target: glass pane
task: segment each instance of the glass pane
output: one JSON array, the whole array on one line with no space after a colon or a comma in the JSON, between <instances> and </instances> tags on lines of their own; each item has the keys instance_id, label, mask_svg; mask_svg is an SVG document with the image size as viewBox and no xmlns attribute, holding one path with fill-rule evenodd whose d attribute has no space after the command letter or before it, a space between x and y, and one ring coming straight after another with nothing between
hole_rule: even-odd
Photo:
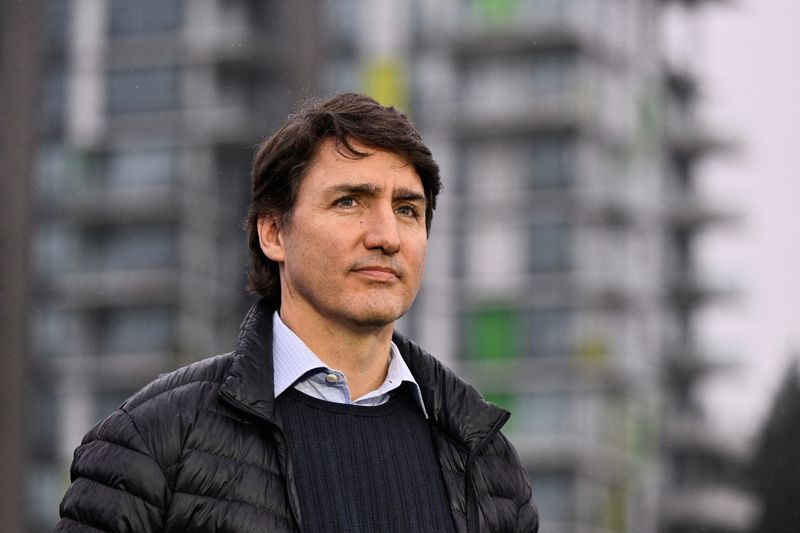
<instances>
[{"instance_id":1,"label":"glass pane","mask_svg":"<svg viewBox=\"0 0 800 533\"><path fill-rule=\"evenodd\" d=\"M42 226L37 232L34 244L34 267L39 274L49 275L73 270L77 267L80 247L73 231L68 227L62 224L48 224Z\"/></svg>"},{"instance_id":2,"label":"glass pane","mask_svg":"<svg viewBox=\"0 0 800 533\"><path fill-rule=\"evenodd\" d=\"M37 464L27 469L27 479L28 500L32 505L31 512L33 519L43 524L47 524L46 529L50 529L54 523L58 521L58 513L59 503L63 496L67 480L62 478L61 470L49 465Z\"/></svg>"},{"instance_id":3,"label":"glass pane","mask_svg":"<svg viewBox=\"0 0 800 533\"><path fill-rule=\"evenodd\" d=\"M514 414L517 419L516 429L520 434L535 436L557 436L569 433L572 427L572 397L567 393L556 391L552 392L540 392L527 394L519 396L517 400L517 409Z\"/></svg>"},{"instance_id":4,"label":"glass pane","mask_svg":"<svg viewBox=\"0 0 800 533\"><path fill-rule=\"evenodd\" d=\"M32 426L32 434L37 450L44 450L52 449L57 441L57 434L56 430L59 420L57 404L55 395L51 387L44 383L38 383L37 391L35 395L31 395L34 416L30 419Z\"/></svg>"},{"instance_id":5,"label":"glass pane","mask_svg":"<svg viewBox=\"0 0 800 533\"><path fill-rule=\"evenodd\" d=\"M66 93L67 88L66 77L66 71L63 66L50 65L46 72L44 79L40 120L43 128L56 128L63 124L65 115Z\"/></svg>"},{"instance_id":6,"label":"glass pane","mask_svg":"<svg viewBox=\"0 0 800 533\"><path fill-rule=\"evenodd\" d=\"M536 96L555 96L574 91L576 78L576 58L573 53L563 52L554 52L537 55L533 60L533 67L530 80L531 86Z\"/></svg>"},{"instance_id":7,"label":"glass pane","mask_svg":"<svg viewBox=\"0 0 800 533\"><path fill-rule=\"evenodd\" d=\"M134 188L150 185L173 183L176 173L176 159L174 151L165 148L115 152L108 155L107 182L108 186L113 189Z\"/></svg>"},{"instance_id":8,"label":"glass pane","mask_svg":"<svg viewBox=\"0 0 800 533\"><path fill-rule=\"evenodd\" d=\"M536 309L526 314L526 326L527 342L526 351L528 356L562 356L572 352L571 325L571 316L568 310L556 308Z\"/></svg>"},{"instance_id":9,"label":"glass pane","mask_svg":"<svg viewBox=\"0 0 800 533\"><path fill-rule=\"evenodd\" d=\"M146 225L134 225L99 229L91 232L87 231L84 255L86 261L85 268L107 270L166 267L174 264L177 255L176 251L177 241L174 227L163 224L150 224Z\"/></svg>"},{"instance_id":10,"label":"glass pane","mask_svg":"<svg viewBox=\"0 0 800 533\"><path fill-rule=\"evenodd\" d=\"M134 391L124 390L126 391L104 391L96 394L94 404L95 412L94 417L96 421L100 421L108 416L120 406Z\"/></svg>"},{"instance_id":11,"label":"glass pane","mask_svg":"<svg viewBox=\"0 0 800 533\"><path fill-rule=\"evenodd\" d=\"M70 23L70 6L68 0L47 0L45 6L45 14L46 34L52 45L63 44L66 40Z\"/></svg>"},{"instance_id":12,"label":"glass pane","mask_svg":"<svg viewBox=\"0 0 800 533\"><path fill-rule=\"evenodd\" d=\"M324 6L330 30L333 38L348 43L353 43L359 38L360 18L362 8L360 0L337 0L335 1L324 2Z\"/></svg>"},{"instance_id":13,"label":"glass pane","mask_svg":"<svg viewBox=\"0 0 800 533\"><path fill-rule=\"evenodd\" d=\"M103 329L101 333L101 353L106 354L134 352L162 351L171 349L174 343L175 321L175 314L173 310L168 308L130 308L128 309L115 309L102 314L97 317L99 326Z\"/></svg>"},{"instance_id":14,"label":"glass pane","mask_svg":"<svg viewBox=\"0 0 800 533\"><path fill-rule=\"evenodd\" d=\"M562 223L554 224L536 224L532 229L530 239L530 246L529 265L535 271L555 271L568 269L570 265L570 248L571 243L569 226Z\"/></svg>"},{"instance_id":15,"label":"glass pane","mask_svg":"<svg viewBox=\"0 0 800 533\"><path fill-rule=\"evenodd\" d=\"M147 68L111 71L108 75L108 108L110 113L120 113L165 110L179 107L179 80L178 69L171 67L159 67L157 68Z\"/></svg>"},{"instance_id":16,"label":"glass pane","mask_svg":"<svg viewBox=\"0 0 800 533\"><path fill-rule=\"evenodd\" d=\"M491 308L475 312L468 320L467 340L471 358L477 359L499 359L516 358L519 354L519 337L520 327L518 314L512 310L500 308Z\"/></svg>"},{"instance_id":17,"label":"glass pane","mask_svg":"<svg viewBox=\"0 0 800 533\"><path fill-rule=\"evenodd\" d=\"M56 357L65 355L85 353L80 324L78 315L74 312L54 309L50 307L38 309L34 317L33 329L34 333L33 345L38 355L45 357Z\"/></svg>"},{"instance_id":18,"label":"glass pane","mask_svg":"<svg viewBox=\"0 0 800 533\"><path fill-rule=\"evenodd\" d=\"M182 23L183 9L182 0L112 0L110 7L110 31L112 35L124 35L171 30L179 27Z\"/></svg>"},{"instance_id":19,"label":"glass pane","mask_svg":"<svg viewBox=\"0 0 800 533\"><path fill-rule=\"evenodd\" d=\"M564 472L534 472L531 476L534 496L540 515L548 520L568 520L574 516L574 478L571 474Z\"/></svg>"},{"instance_id":20,"label":"glass pane","mask_svg":"<svg viewBox=\"0 0 800 533\"><path fill-rule=\"evenodd\" d=\"M574 165L576 156L574 142L566 136L551 135L553 136L541 136L532 140L526 148L530 156L530 182L535 189L567 186L574 181Z\"/></svg>"}]
</instances>

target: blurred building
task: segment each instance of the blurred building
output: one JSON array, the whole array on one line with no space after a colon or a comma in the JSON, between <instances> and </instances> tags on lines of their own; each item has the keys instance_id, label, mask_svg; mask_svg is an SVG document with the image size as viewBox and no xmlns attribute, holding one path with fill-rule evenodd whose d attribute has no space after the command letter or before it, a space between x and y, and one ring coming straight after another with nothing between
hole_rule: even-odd
<instances>
[{"instance_id":1,"label":"blurred building","mask_svg":"<svg viewBox=\"0 0 800 533\"><path fill-rule=\"evenodd\" d=\"M28 319L30 278L28 245L31 221L29 170L36 141L35 119L37 103L29 96L37 92L40 70L38 29L39 1L3 3L0 19L0 459L0 511L4 531L17 532L23 531L25 520L26 453L27 441L25 432L31 415L30 404L31 396L26 379L29 356Z\"/></svg>"},{"instance_id":2,"label":"blurred building","mask_svg":"<svg viewBox=\"0 0 800 533\"><path fill-rule=\"evenodd\" d=\"M358 89L409 111L443 168L445 191L433 225L423 292L401 328L515 414L506 429L530 470L546 533L740 531L745 520L735 482L718 475L736 460L704 426L692 392L707 362L692 333L694 311L713 293L693 268L694 236L717 217L693 191L694 164L714 143L693 121L696 72L665 60L660 36L667 0L345 0L285 2L249 0L47 0L38 147L33 173L35 228L33 239L32 387L35 397L31 452L31 531L49 531L65 488L72 451L88 428L155 375L202 356L230 349L247 300L243 292L246 257L240 223L248 195L247 174L253 150L303 95ZM726 510L727 523L714 522L712 508Z\"/></svg>"},{"instance_id":3,"label":"blurred building","mask_svg":"<svg viewBox=\"0 0 800 533\"><path fill-rule=\"evenodd\" d=\"M697 192L697 162L723 145L698 120L696 109L702 68L697 61L697 39L682 41L678 51L664 35L675 30L690 37L697 28L700 2L621 0L463 0L406 2L383 0L376 2L330 2L338 24L329 50L339 50L329 81L335 89L358 87L409 110L445 170L445 195L433 226L424 288L403 328L466 376L491 399L515 413L506 429L530 470L547 533L745 531L752 516L752 500L739 488L740 451L711 429L696 396L698 386L715 361L695 335L696 313L726 291L704 277L695 257L698 236L711 225L729 218Z\"/></svg>"},{"instance_id":4,"label":"blurred building","mask_svg":"<svg viewBox=\"0 0 800 533\"><path fill-rule=\"evenodd\" d=\"M487 1L451 2L447 14L432 12L443 7L431 2L420 33L421 57L448 65L447 85L433 80L421 89L415 116L446 132L451 151L449 223L442 238L449 245L450 264L446 275L427 278L424 313L436 317L454 343L448 348L469 378L486 396L514 412L506 430L528 467L542 518L542 530L551 533L658 532L661 488L660 422L665 392L661 382L662 344L670 318L666 304L666 264L670 251L663 201L668 185L663 172L663 92L659 42L660 2L606 1Z\"/></svg>"},{"instance_id":5,"label":"blurred building","mask_svg":"<svg viewBox=\"0 0 800 533\"><path fill-rule=\"evenodd\" d=\"M698 530L713 533L749 531L756 511L756 500L745 489L744 475L747 453L742 443L732 441L714 430L703 410L698 394L704 380L710 373L724 369L725 361L709 347L701 344L696 318L704 307L723 302L730 296L731 288L705 276L697 259L698 242L704 233L715 226L730 222L733 217L702 195L697 169L704 158L729 150L731 140L713 132L702 120L698 112L702 91L701 33L696 20L703 1L675 0L666 3L664 15L663 101L664 119L664 176L667 186L664 197L668 254L666 258L667 324L663 356L663 378L666 394L662 427L663 489L661 526L664 533L690 533Z\"/></svg>"},{"instance_id":6,"label":"blurred building","mask_svg":"<svg viewBox=\"0 0 800 533\"><path fill-rule=\"evenodd\" d=\"M288 113L301 88L294 84L306 66L294 36L314 29L301 18L303 1L282 12L278 2L205 0L201 1L163 0L47 0L42 18L44 43L38 141L31 179L34 187L33 281L31 386L35 392L31 432L30 531L50 531L57 518L58 505L67 485L72 452L85 432L132 393L159 374L196 359L231 349L248 300L244 292L246 253L241 225L249 194L249 168L255 146Z\"/></svg>"}]
</instances>

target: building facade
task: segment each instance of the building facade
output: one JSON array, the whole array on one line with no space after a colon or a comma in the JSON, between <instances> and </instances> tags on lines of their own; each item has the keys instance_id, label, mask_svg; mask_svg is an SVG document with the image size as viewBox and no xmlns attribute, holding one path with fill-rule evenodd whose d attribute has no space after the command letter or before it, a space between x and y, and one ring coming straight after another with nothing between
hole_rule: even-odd
<instances>
[{"instance_id":1,"label":"building facade","mask_svg":"<svg viewBox=\"0 0 800 533\"><path fill-rule=\"evenodd\" d=\"M90 426L154 376L201 357L230 349L247 300L243 290L246 253L240 224L247 201L249 164L255 147L304 96L347 90L363 91L409 112L442 166L446 185L430 238L425 284L412 312L399 326L514 415L506 428L530 472L546 533L681 533L710 525L685 490L708 465L732 465L715 437L692 430L702 423L692 391L706 365L692 334L694 312L710 295L693 270L693 237L715 218L691 187L695 163L711 144L692 124L695 74L665 60L661 37L663 17L673 3L653 0L308 0L290 3L250 0L48 0L45 12L46 49L34 181L33 291L31 376L38 414L31 430L30 531L48 531L55 519L73 449ZM724 500L734 482L721 476L710 498L731 514L746 505L739 496ZM740 531L746 517L727 522L728 531Z\"/></svg>"},{"instance_id":2,"label":"building facade","mask_svg":"<svg viewBox=\"0 0 800 533\"><path fill-rule=\"evenodd\" d=\"M44 62L32 183L35 225L32 238L31 387L35 390L29 466L30 531L50 531L57 518L58 504L67 486L72 452L84 433L131 394L159 374L205 356L230 350L249 300L244 291L247 258L242 228L249 192L249 168L255 147L286 115L299 95L295 79L304 65L289 29L297 15L276 2L155 0L49 0L43 3Z\"/></svg>"}]
</instances>

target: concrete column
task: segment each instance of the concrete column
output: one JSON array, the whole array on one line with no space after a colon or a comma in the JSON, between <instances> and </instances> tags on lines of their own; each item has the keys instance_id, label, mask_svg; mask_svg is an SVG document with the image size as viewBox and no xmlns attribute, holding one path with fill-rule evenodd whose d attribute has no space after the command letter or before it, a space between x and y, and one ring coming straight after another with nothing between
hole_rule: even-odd
<instances>
[{"instance_id":1,"label":"concrete column","mask_svg":"<svg viewBox=\"0 0 800 533\"><path fill-rule=\"evenodd\" d=\"M0 39L2 99L0 103L0 458L0 514L3 532L22 533L25 525L26 493L26 435L28 426L26 408L26 366L31 353L28 341L28 281L30 238L29 224L30 216L29 184L32 180L31 170L35 145L40 72L38 46L41 39L40 2L32 0L27 2L9 1L0 2Z\"/></svg>"}]
</instances>

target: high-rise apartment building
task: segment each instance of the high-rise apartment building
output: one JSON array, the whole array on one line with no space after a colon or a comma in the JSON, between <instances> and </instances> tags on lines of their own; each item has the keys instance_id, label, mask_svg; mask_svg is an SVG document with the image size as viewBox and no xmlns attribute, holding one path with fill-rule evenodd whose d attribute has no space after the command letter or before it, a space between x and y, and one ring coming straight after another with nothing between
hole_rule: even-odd
<instances>
[{"instance_id":1,"label":"high-rise apartment building","mask_svg":"<svg viewBox=\"0 0 800 533\"><path fill-rule=\"evenodd\" d=\"M718 144L699 124L695 107L700 72L679 62L662 39L667 20L691 31L699 2L619 0L464 0L403 2L383 0L370 7L358 2L336 3L341 38L336 73L350 73L343 81L405 107L418 124L445 169L445 193L433 225L425 286L403 327L432 351L455 366L493 400L515 412L506 429L529 468L545 532L629 532L744 531L753 510L749 498L738 489L736 453L706 423L695 393L708 361L694 334L696 312L718 292L699 273L694 255L697 237L709 224L725 218L698 196L695 186L696 163Z\"/></svg>"},{"instance_id":2,"label":"high-rise apartment building","mask_svg":"<svg viewBox=\"0 0 800 533\"><path fill-rule=\"evenodd\" d=\"M311 23L298 18L298 5L246 0L142 0L45 0L45 36L38 139L33 176L35 225L32 240L34 303L31 317L33 410L30 480L30 531L50 531L57 517L58 504L67 486L72 451L89 428L156 375L196 359L229 350L248 302L244 291L246 256L242 223L249 193L249 167L255 146L287 114L300 90L312 90L295 82L306 66L293 32L302 35Z\"/></svg>"},{"instance_id":3,"label":"high-rise apartment building","mask_svg":"<svg viewBox=\"0 0 800 533\"><path fill-rule=\"evenodd\" d=\"M424 289L401 328L515 414L505 428L531 472L544 533L684 533L704 518L680 500L699 472L723 456L685 422L700 420L690 392L703 366L691 334L694 312L708 294L693 272L693 236L713 218L691 188L694 163L710 144L692 125L693 76L665 60L660 36L667 0L345 0L282 2L251 0L48 0L41 112L35 170L34 294L32 383L35 399L31 446L31 531L49 531L66 484L71 451L91 425L156 374L230 346L247 301L243 291L246 256L240 224L247 198L247 172L254 147L303 96L358 89L409 112L442 166L446 188L432 226ZM710 498L735 515L745 504L712 491ZM727 523L736 532L742 518Z\"/></svg>"},{"instance_id":4,"label":"high-rise apartment building","mask_svg":"<svg viewBox=\"0 0 800 533\"><path fill-rule=\"evenodd\" d=\"M716 533L748 531L755 514L755 500L744 490L743 475L746 453L741 443L730 441L713 429L698 397L702 381L723 362L711 347L704 345L696 324L698 315L706 306L725 301L732 290L706 275L698 257L698 241L711 227L731 221L732 215L702 196L698 169L703 159L730 148L731 140L718 136L703 123L700 111L702 95L702 35L696 21L706 1L675 0L664 4L663 107L664 149L663 170L666 187L663 202L665 212L667 313L662 368L665 397L661 427L662 489L660 527L664 533L686 533L701 531Z\"/></svg>"},{"instance_id":5,"label":"high-rise apartment building","mask_svg":"<svg viewBox=\"0 0 800 533\"><path fill-rule=\"evenodd\" d=\"M663 295L666 244L661 202L665 185L661 170L662 142L660 126L661 72L658 43L659 4L653 1L451 1L447 17L433 13L440 7L431 2L420 37L431 60L447 63L450 93L442 93L440 81L423 88L414 117L446 132L451 150L449 222L443 240L449 243L450 264L446 277L428 277L423 309L434 315L448 314L453 356L468 377L493 400L514 412L507 431L529 469L542 515L542 530L557 533L657 531L659 502L659 422L663 391L660 381L661 341L666 318ZM450 312L436 308L439 301L447 301Z\"/></svg>"}]
</instances>

